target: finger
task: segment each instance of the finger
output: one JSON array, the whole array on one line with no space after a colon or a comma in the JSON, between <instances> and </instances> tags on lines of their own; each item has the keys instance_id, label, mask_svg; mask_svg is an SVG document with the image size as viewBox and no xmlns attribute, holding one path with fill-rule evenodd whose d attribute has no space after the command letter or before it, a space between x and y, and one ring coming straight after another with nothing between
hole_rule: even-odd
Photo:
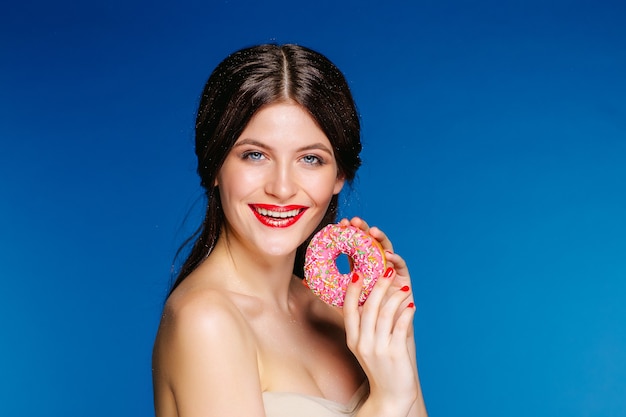
<instances>
[{"instance_id":1,"label":"finger","mask_svg":"<svg viewBox=\"0 0 626 417\"><path fill-rule=\"evenodd\" d=\"M399 289L393 288L389 290L390 294L380 309L376 330L377 334L381 338L385 336L388 340L390 335L393 331L397 319L401 314L402 305L406 306L409 302L405 301L410 297L410 290L408 286L406 286Z\"/></svg>"},{"instance_id":2,"label":"finger","mask_svg":"<svg viewBox=\"0 0 626 417\"><path fill-rule=\"evenodd\" d=\"M399 316L394 325L391 340L391 344L401 346L406 346L406 340L410 337L412 337L413 324L413 320L416 310L413 303L411 301L404 309Z\"/></svg>"},{"instance_id":3,"label":"finger","mask_svg":"<svg viewBox=\"0 0 626 417\"><path fill-rule=\"evenodd\" d=\"M401 293L406 295L404 305L414 302L413 297L412 287L409 275L404 276L399 274L394 268L388 267L386 271L392 271L392 275L389 275L392 281L390 290L388 292L393 295L396 291L400 291ZM395 319L399 315L400 311L396 310Z\"/></svg>"},{"instance_id":4,"label":"finger","mask_svg":"<svg viewBox=\"0 0 626 417\"><path fill-rule=\"evenodd\" d=\"M385 254L386 260L392 264L398 275L403 276L409 276L409 273L406 261L399 255L390 251L386 251Z\"/></svg>"},{"instance_id":5,"label":"finger","mask_svg":"<svg viewBox=\"0 0 626 417\"><path fill-rule=\"evenodd\" d=\"M369 233L369 224L359 217L353 217L350 221L350 225L351 225L360 229L367 233Z\"/></svg>"},{"instance_id":6,"label":"finger","mask_svg":"<svg viewBox=\"0 0 626 417\"><path fill-rule=\"evenodd\" d=\"M380 308L386 298L388 290L393 280L393 270L388 269L382 277L379 277L362 308L361 319L361 328L362 332L368 331L373 336L375 331Z\"/></svg>"},{"instance_id":7,"label":"finger","mask_svg":"<svg viewBox=\"0 0 626 417\"><path fill-rule=\"evenodd\" d=\"M356 346L359 338L361 322L359 308L358 304L362 286L362 276L358 273L354 272L351 276L351 280L348 284L345 296L343 307L344 322L346 333L347 344L350 349L354 349Z\"/></svg>"},{"instance_id":8,"label":"finger","mask_svg":"<svg viewBox=\"0 0 626 417\"><path fill-rule=\"evenodd\" d=\"M390 240L385 233L376 226L372 226L369 230L369 234L377 240L381 245L385 251L393 252L393 246Z\"/></svg>"}]
</instances>

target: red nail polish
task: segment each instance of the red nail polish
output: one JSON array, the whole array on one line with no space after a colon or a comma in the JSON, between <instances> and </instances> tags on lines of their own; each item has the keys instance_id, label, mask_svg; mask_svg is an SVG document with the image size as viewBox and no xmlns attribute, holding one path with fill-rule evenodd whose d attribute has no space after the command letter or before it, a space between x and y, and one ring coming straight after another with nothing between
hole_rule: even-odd
<instances>
[{"instance_id":1,"label":"red nail polish","mask_svg":"<svg viewBox=\"0 0 626 417\"><path fill-rule=\"evenodd\" d=\"M392 267L388 267L384 273L383 277L387 278L391 277L394 271Z\"/></svg>"},{"instance_id":2,"label":"red nail polish","mask_svg":"<svg viewBox=\"0 0 626 417\"><path fill-rule=\"evenodd\" d=\"M406 286L406 285L402 287L401 290L401 291L408 292L410 290L409 286Z\"/></svg>"},{"instance_id":3,"label":"red nail polish","mask_svg":"<svg viewBox=\"0 0 626 417\"><path fill-rule=\"evenodd\" d=\"M352 275L352 279L351 279L353 283L357 282L359 280L359 276L355 271Z\"/></svg>"},{"instance_id":4,"label":"red nail polish","mask_svg":"<svg viewBox=\"0 0 626 417\"><path fill-rule=\"evenodd\" d=\"M410 302L407 306L407 308L414 308L414 306L415 306L413 302Z\"/></svg>"},{"instance_id":5,"label":"red nail polish","mask_svg":"<svg viewBox=\"0 0 626 417\"><path fill-rule=\"evenodd\" d=\"M308 284L304 278L302 281L303 286L305 286L305 287L310 289L309 285Z\"/></svg>"}]
</instances>

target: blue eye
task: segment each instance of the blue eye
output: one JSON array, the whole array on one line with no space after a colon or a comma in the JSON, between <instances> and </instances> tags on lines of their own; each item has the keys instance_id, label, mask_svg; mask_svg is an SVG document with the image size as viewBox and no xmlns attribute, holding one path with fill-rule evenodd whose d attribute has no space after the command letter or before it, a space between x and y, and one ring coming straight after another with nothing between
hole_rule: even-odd
<instances>
[{"instance_id":1,"label":"blue eye","mask_svg":"<svg viewBox=\"0 0 626 417\"><path fill-rule=\"evenodd\" d=\"M263 159L264 157L262 153L257 151L251 151L249 152L245 152L242 156L243 159L247 159L251 160L256 161Z\"/></svg>"},{"instance_id":2,"label":"blue eye","mask_svg":"<svg viewBox=\"0 0 626 417\"><path fill-rule=\"evenodd\" d=\"M315 155L307 155L302 158L302 159L306 164L313 165L322 165L323 163L322 159Z\"/></svg>"}]
</instances>

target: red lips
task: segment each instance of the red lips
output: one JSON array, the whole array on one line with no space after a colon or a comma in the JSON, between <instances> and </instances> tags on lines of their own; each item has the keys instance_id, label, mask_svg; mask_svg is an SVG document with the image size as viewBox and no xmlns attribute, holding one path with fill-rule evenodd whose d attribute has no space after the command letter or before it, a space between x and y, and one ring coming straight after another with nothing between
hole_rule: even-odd
<instances>
[{"instance_id":1,"label":"red lips","mask_svg":"<svg viewBox=\"0 0 626 417\"><path fill-rule=\"evenodd\" d=\"M282 206L263 204L250 204L249 206L256 217L263 225L275 228L283 228L288 227L296 223L306 211L307 207L296 205Z\"/></svg>"}]
</instances>

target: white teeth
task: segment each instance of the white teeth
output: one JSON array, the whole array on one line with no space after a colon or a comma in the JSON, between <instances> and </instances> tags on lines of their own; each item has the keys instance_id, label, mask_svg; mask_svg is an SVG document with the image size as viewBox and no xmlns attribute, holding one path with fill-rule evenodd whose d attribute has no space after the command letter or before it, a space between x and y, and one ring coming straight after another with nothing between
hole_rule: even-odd
<instances>
[{"instance_id":1,"label":"white teeth","mask_svg":"<svg viewBox=\"0 0 626 417\"><path fill-rule=\"evenodd\" d=\"M268 210L264 208L256 208L257 212L262 215L265 216L276 218L284 218L293 217L297 215L300 211L299 209L296 209L288 211L282 211L280 212Z\"/></svg>"}]
</instances>

